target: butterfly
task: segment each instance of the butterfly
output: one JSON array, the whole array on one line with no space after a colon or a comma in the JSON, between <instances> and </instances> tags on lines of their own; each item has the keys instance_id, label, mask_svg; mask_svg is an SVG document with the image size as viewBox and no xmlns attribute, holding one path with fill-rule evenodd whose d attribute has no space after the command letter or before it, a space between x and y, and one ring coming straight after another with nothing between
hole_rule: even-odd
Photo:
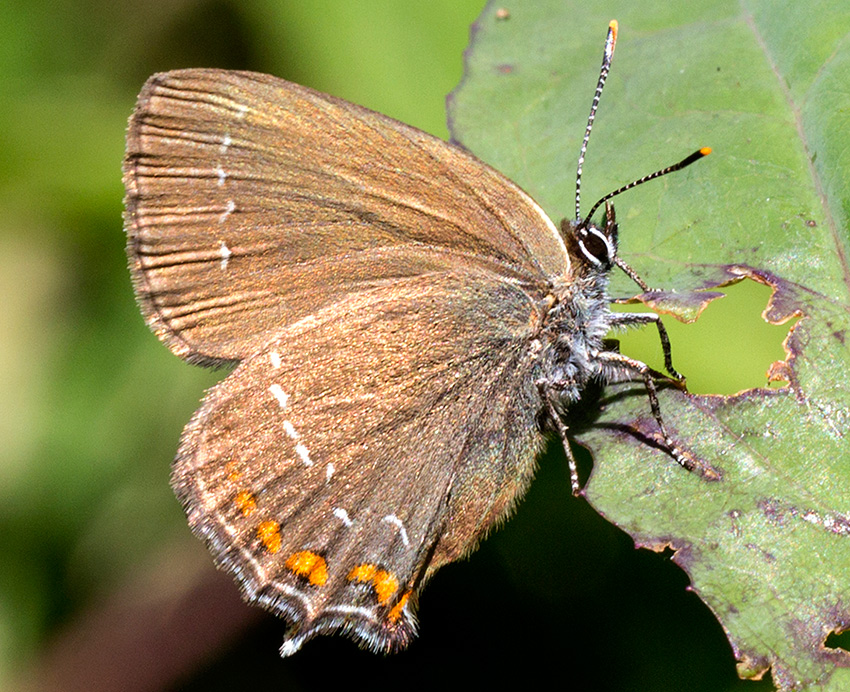
<instances>
[{"instance_id":1,"label":"butterfly","mask_svg":"<svg viewBox=\"0 0 850 692\"><path fill-rule=\"evenodd\" d=\"M406 647L416 632L416 603L422 587L439 568L466 555L513 509L533 478L536 457L552 427L564 442L574 494L581 490L564 417L590 380L642 379L665 447L674 460L691 471L700 465L674 442L663 424L652 370L608 347L604 339L611 328L655 324L671 378L682 380L673 367L668 336L656 314L611 313L607 274L617 265L646 290L647 286L617 254L618 228L611 196L691 163L710 152L707 148L607 195L582 219L579 207L581 165L616 41L616 22L612 22L580 157L575 218L556 226L526 192L465 150L365 108L268 75L210 69L182 70L153 75L144 86L129 124L124 174L129 263L138 300L149 327L178 356L194 364L236 367L209 392L183 432L171 479L193 531L206 542L218 566L235 576L245 598L285 618L290 626L280 653L288 656L317 634L343 633L377 652ZM590 220L601 203L606 215L600 226Z\"/></svg>"}]
</instances>

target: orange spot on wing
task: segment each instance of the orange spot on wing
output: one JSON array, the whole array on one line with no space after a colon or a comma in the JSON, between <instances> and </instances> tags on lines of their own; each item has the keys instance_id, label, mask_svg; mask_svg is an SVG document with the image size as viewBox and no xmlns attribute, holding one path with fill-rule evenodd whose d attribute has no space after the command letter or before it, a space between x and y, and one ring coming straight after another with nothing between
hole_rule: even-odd
<instances>
[{"instance_id":1,"label":"orange spot on wing","mask_svg":"<svg viewBox=\"0 0 850 692\"><path fill-rule=\"evenodd\" d=\"M235 503L240 512L246 517L251 515L257 507L255 497L249 492L244 490L237 493L235 500Z\"/></svg>"},{"instance_id":2,"label":"orange spot on wing","mask_svg":"<svg viewBox=\"0 0 850 692\"><path fill-rule=\"evenodd\" d=\"M396 605L389 611L387 618L392 623L396 623L400 618L404 608L408 602L410 595L410 591L406 591L402 596Z\"/></svg>"},{"instance_id":3,"label":"orange spot on wing","mask_svg":"<svg viewBox=\"0 0 850 692\"><path fill-rule=\"evenodd\" d=\"M381 605L386 605L394 594L397 592L399 585L397 578L391 573L377 567L373 564L364 563L356 566L352 569L347 577L349 581L357 581L367 583L371 583L377 595L378 601Z\"/></svg>"},{"instance_id":4,"label":"orange spot on wing","mask_svg":"<svg viewBox=\"0 0 850 692\"><path fill-rule=\"evenodd\" d=\"M323 557L311 551L300 551L289 556L284 565L291 571L300 576L305 577L309 580L311 584L319 586L324 585L328 579L328 575L327 564Z\"/></svg>"},{"instance_id":5,"label":"orange spot on wing","mask_svg":"<svg viewBox=\"0 0 850 692\"><path fill-rule=\"evenodd\" d=\"M350 572L347 578L351 581L370 582L377 570L376 566L372 564L362 564L354 567Z\"/></svg>"},{"instance_id":6,"label":"orange spot on wing","mask_svg":"<svg viewBox=\"0 0 850 692\"><path fill-rule=\"evenodd\" d=\"M391 574L383 570L379 570L376 574L372 581L374 587L380 604L386 605L399 588L398 580Z\"/></svg>"},{"instance_id":7,"label":"orange spot on wing","mask_svg":"<svg viewBox=\"0 0 850 692\"><path fill-rule=\"evenodd\" d=\"M274 521L264 521L259 524L257 528L257 533L261 541L270 552L275 553L281 549L280 525Z\"/></svg>"}]
</instances>

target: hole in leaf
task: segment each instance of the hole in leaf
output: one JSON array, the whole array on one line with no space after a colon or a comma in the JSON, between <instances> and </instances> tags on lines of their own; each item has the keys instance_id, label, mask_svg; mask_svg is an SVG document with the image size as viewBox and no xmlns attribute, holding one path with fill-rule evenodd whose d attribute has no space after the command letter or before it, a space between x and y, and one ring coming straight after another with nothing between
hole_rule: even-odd
<instances>
[{"instance_id":1,"label":"hole in leaf","mask_svg":"<svg viewBox=\"0 0 850 692\"><path fill-rule=\"evenodd\" d=\"M840 633L833 632L828 635L824 643L827 648L836 649L841 649L850 651L850 630L847 630Z\"/></svg>"},{"instance_id":2,"label":"hole in leaf","mask_svg":"<svg viewBox=\"0 0 850 692\"><path fill-rule=\"evenodd\" d=\"M674 365L687 379L688 390L695 394L709 394L732 395L744 390L759 387L782 387L786 382L767 382L767 371L773 362L785 360L787 356L782 345L795 320L780 325L768 324L761 315L771 296L772 288L751 280L744 280L736 284L720 288L726 297L711 302L695 322L684 324L669 316L664 316L664 324L669 334ZM613 334L620 340L620 352L645 362L658 371L664 372L662 352L656 328L649 326ZM650 311L639 305L612 305L613 310L627 312Z\"/></svg>"}]
</instances>

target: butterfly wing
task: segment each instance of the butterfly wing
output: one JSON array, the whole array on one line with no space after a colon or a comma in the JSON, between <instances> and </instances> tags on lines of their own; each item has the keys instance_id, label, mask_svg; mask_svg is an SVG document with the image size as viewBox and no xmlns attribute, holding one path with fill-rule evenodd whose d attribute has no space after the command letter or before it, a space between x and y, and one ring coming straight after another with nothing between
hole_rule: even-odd
<instances>
[{"instance_id":1,"label":"butterfly wing","mask_svg":"<svg viewBox=\"0 0 850 692\"><path fill-rule=\"evenodd\" d=\"M196 362L237 361L257 351L283 325L293 323L352 293L408 277L444 271L459 263L473 263L532 284L565 272L569 264L564 244L552 222L521 189L462 149L372 111L267 75L215 70L186 70L154 75L143 88L129 126L124 170L128 254L137 293L148 324L177 355Z\"/></svg>"},{"instance_id":2,"label":"butterfly wing","mask_svg":"<svg viewBox=\"0 0 850 692\"><path fill-rule=\"evenodd\" d=\"M403 647L415 632L415 605L418 589L438 567L467 553L499 519L507 514L530 481L541 437L535 420L542 408L534 381L536 352L529 345L544 317L537 303L518 285L471 265L461 270L408 278L337 300L278 333L209 393L184 433L173 475L174 486L185 506L192 529L206 540L221 566L236 575L246 597L285 617L292 624L281 652L289 655L315 634L341 631L375 650L388 651Z\"/></svg>"}]
</instances>

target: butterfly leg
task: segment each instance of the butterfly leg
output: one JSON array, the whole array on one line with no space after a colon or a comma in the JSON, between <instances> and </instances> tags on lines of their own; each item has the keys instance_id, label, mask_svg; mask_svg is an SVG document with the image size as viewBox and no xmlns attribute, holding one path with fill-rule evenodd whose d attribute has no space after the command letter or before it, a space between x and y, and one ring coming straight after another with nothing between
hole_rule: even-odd
<instances>
[{"instance_id":1,"label":"butterfly leg","mask_svg":"<svg viewBox=\"0 0 850 692\"><path fill-rule=\"evenodd\" d=\"M568 428L559 414L555 405L556 390L567 387L566 383L559 384L544 380L539 380L537 384L540 395L546 406L547 411L557 430L568 461L572 494L577 497L581 491L576 462L570 446L568 435Z\"/></svg>"},{"instance_id":2,"label":"butterfly leg","mask_svg":"<svg viewBox=\"0 0 850 692\"><path fill-rule=\"evenodd\" d=\"M618 371L624 370L632 372L638 375L643 379L653 416L656 421L668 452L682 467L689 471L698 473L705 478L712 480L719 480L720 476L718 472L710 466L695 459L689 454L683 451L673 440L667 431L661 412L655 383L652 376L652 370L644 363L615 352L596 352L593 357L601 364Z\"/></svg>"},{"instance_id":3,"label":"butterfly leg","mask_svg":"<svg viewBox=\"0 0 850 692\"><path fill-rule=\"evenodd\" d=\"M674 367L672 362L671 347L669 338L660 316L654 313L612 313L611 327L616 327L620 326L624 327L640 325L645 325L649 323L654 323L657 328L662 347L665 365L667 371L673 378L681 383L684 383L685 377L678 372Z\"/></svg>"}]
</instances>

